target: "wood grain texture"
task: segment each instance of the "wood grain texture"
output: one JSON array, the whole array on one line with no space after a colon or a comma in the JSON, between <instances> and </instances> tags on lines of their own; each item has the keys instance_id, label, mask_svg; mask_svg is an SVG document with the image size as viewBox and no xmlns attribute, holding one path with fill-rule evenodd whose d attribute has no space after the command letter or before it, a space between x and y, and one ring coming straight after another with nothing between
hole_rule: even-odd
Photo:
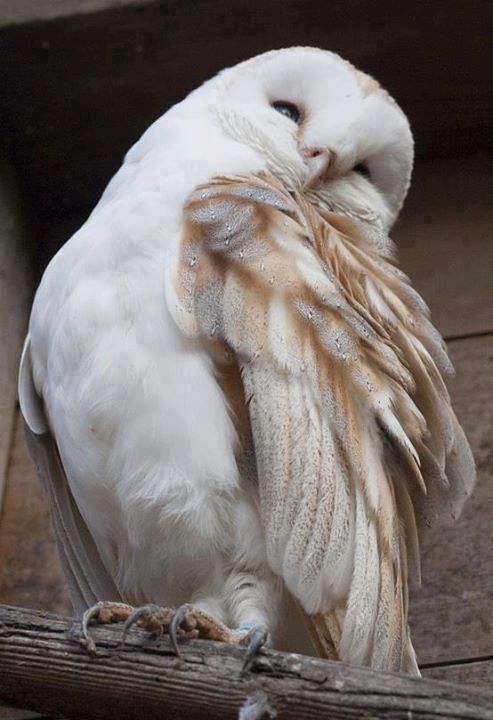
<instances>
[{"instance_id":1,"label":"wood grain texture","mask_svg":"<svg viewBox=\"0 0 493 720\"><path fill-rule=\"evenodd\" d=\"M34 720L36 719L40 720L41 716L37 713L28 709L17 707L10 706L4 703L0 699L0 720Z\"/></svg>"},{"instance_id":2,"label":"wood grain texture","mask_svg":"<svg viewBox=\"0 0 493 720\"><path fill-rule=\"evenodd\" d=\"M219 643L200 641L182 641L180 658L173 656L168 638L152 642L140 631L132 631L125 648L120 647L121 627L98 628L94 633L99 649L96 657L89 656L77 640L80 624L44 613L1 607L0 611L0 697L11 703L21 700L39 711L64 714L68 718L101 718L114 717L143 719L170 717L176 719L237 718L239 709L254 692L263 692L269 711L264 714L281 720L302 717L306 720L329 717L333 720L391 718L395 720L446 718L493 719L493 692L482 689L396 675L382 674L298 655L265 651L256 661L251 672L240 676L244 651Z\"/></svg>"},{"instance_id":3,"label":"wood grain texture","mask_svg":"<svg viewBox=\"0 0 493 720\"><path fill-rule=\"evenodd\" d=\"M445 337L493 331L493 284L492 279L493 257L493 205L491 201L491 189L493 185L493 158L479 157L417 164L410 192L399 221L392 234L397 244L402 267L410 276L414 285L429 305L434 322Z\"/></svg>"},{"instance_id":4,"label":"wood grain texture","mask_svg":"<svg viewBox=\"0 0 493 720\"><path fill-rule=\"evenodd\" d=\"M134 6L148 4L149 0L41 0L0 0L0 28L12 25L18 25L27 23L42 22L70 16L97 12L102 10L119 8L127 5Z\"/></svg>"},{"instance_id":5,"label":"wood grain texture","mask_svg":"<svg viewBox=\"0 0 493 720\"><path fill-rule=\"evenodd\" d=\"M459 521L453 526L436 526L421 549L423 572L422 588L411 593L411 624L418 658L421 663L447 662L456 659L474 658L493 655L493 567L493 434L493 336L452 341L448 348L457 373L451 389L455 407L471 444L478 469L478 484Z\"/></svg>"},{"instance_id":6,"label":"wood grain texture","mask_svg":"<svg viewBox=\"0 0 493 720\"><path fill-rule=\"evenodd\" d=\"M422 669L423 676L427 678L432 678L449 682L459 683L473 685L483 685L489 687L493 687L493 658L473 662L445 664L441 666L429 667Z\"/></svg>"},{"instance_id":7,"label":"wood grain texture","mask_svg":"<svg viewBox=\"0 0 493 720\"><path fill-rule=\"evenodd\" d=\"M462 158L492 146L489 118L493 111L489 49L493 19L484 0L450 0L446 3L424 3L415 0L397 5L391 0L383 0L371 10L358 0L328 5L320 0L285 0L281 6L272 0L236 0L233 13L225 0L198 0L194 2L167 2L103 3L90 1L95 7L107 5L105 10L7 26L0 33L0 48L4 58L2 83L4 121L26 193L46 228L63 212L77 210L84 213L94 204L128 147L157 116L218 70L273 47L312 45L333 50L375 76L394 95L411 119L419 157L455 156Z\"/></svg>"}]
</instances>

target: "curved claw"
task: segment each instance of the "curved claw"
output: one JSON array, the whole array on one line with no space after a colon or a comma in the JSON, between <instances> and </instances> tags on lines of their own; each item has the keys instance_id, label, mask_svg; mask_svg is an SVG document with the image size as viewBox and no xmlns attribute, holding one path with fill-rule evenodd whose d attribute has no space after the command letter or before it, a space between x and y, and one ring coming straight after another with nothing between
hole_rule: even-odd
<instances>
[{"instance_id":1,"label":"curved claw","mask_svg":"<svg viewBox=\"0 0 493 720\"><path fill-rule=\"evenodd\" d=\"M102 602L98 602L97 604L87 609L83 614L81 626L81 633L82 637L85 641L86 647L90 654L96 654L96 645L93 639L90 635L88 626L90 621L98 615L100 608L103 604Z\"/></svg>"},{"instance_id":2,"label":"curved claw","mask_svg":"<svg viewBox=\"0 0 493 720\"><path fill-rule=\"evenodd\" d=\"M249 640L248 646L241 672L242 675L250 670L254 660L263 646L270 643L270 638L269 633L266 627L262 625L258 625L253 627L247 636L246 636Z\"/></svg>"},{"instance_id":3,"label":"curved claw","mask_svg":"<svg viewBox=\"0 0 493 720\"><path fill-rule=\"evenodd\" d=\"M147 617L154 613L158 612L162 609L154 604L148 604L134 609L125 622L123 629L120 647L124 646L129 630L141 619Z\"/></svg>"},{"instance_id":4,"label":"curved claw","mask_svg":"<svg viewBox=\"0 0 493 720\"><path fill-rule=\"evenodd\" d=\"M87 649L92 654L96 654L96 644L89 632L89 625L90 621L96 618L100 618L101 610L107 609L130 610L130 606L125 603L121 603L112 601L100 601L85 611L82 618L81 629L81 634Z\"/></svg>"},{"instance_id":5,"label":"curved claw","mask_svg":"<svg viewBox=\"0 0 493 720\"><path fill-rule=\"evenodd\" d=\"M179 656L180 654L178 646L177 637L178 630L181 624L192 607L190 604L184 604L177 609L172 618L169 629L169 636L174 650L176 655Z\"/></svg>"}]
</instances>

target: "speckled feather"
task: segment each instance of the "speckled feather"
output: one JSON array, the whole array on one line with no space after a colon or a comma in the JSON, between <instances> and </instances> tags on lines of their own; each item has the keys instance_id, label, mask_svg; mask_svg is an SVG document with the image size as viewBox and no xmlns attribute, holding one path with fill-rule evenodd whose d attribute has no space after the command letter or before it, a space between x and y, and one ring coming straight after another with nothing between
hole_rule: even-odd
<instances>
[{"instance_id":1,"label":"speckled feather","mask_svg":"<svg viewBox=\"0 0 493 720\"><path fill-rule=\"evenodd\" d=\"M408 564L419 578L418 526L447 498L452 512L458 512L469 490L460 482L448 493L446 476L458 453L472 462L440 374L451 370L442 340L429 321L427 307L392 260L388 237L377 242L365 225L309 203L301 193L290 193L270 174L248 178L219 178L193 192L185 208L181 252L175 278L177 324L200 339L219 365L232 362L240 368L254 442L262 518L270 567L283 579L308 616L313 616L312 629L320 641L330 630L327 616L338 607L342 620L336 644L339 657L377 668L417 671L407 624Z\"/></svg>"}]
</instances>

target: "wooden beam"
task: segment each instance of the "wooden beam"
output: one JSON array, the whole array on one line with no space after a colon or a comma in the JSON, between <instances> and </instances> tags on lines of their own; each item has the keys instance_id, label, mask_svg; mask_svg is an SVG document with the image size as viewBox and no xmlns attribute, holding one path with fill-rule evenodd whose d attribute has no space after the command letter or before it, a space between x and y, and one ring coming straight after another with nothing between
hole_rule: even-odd
<instances>
[{"instance_id":1,"label":"wooden beam","mask_svg":"<svg viewBox=\"0 0 493 720\"><path fill-rule=\"evenodd\" d=\"M67 17L94 13L109 9L116 9L126 6L136 6L149 4L149 0L42 0L0 0L0 28L29 23L38 23Z\"/></svg>"},{"instance_id":2,"label":"wooden beam","mask_svg":"<svg viewBox=\"0 0 493 720\"><path fill-rule=\"evenodd\" d=\"M23 708L7 705L0 700L0 716L1 720L42 720L44 717L34 711Z\"/></svg>"},{"instance_id":3,"label":"wooden beam","mask_svg":"<svg viewBox=\"0 0 493 720\"><path fill-rule=\"evenodd\" d=\"M460 683L471 685L482 685L486 687L493 687L493 657L483 658L474 661L458 662L453 662L421 668L422 674L427 678L431 678L449 682Z\"/></svg>"},{"instance_id":4,"label":"wooden beam","mask_svg":"<svg viewBox=\"0 0 493 720\"><path fill-rule=\"evenodd\" d=\"M78 640L81 623L45 613L0 606L0 697L4 702L23 705L42 712L63 714L67 718L101 719L109 717L145 720L172 717L177 720L250 718L303 719L330 718L340 720L359 718L366 720L388 718L395 720L447 718L468 718L472 720L493 720L493 691L400 675L382 674L294 654L264 651L247 675L241 676L243 650L218 643L202 641L181 641L181 657L174 656L167 637L155 641L142 631L133 630L124 648L120 647L121 628L113 626L96 628L94 634L99 649L96 656L90 656ZM243 709L246 703L250 709L250 715ZM259 713L253 713L256 702Z\"/></svg>"}]
</instances>

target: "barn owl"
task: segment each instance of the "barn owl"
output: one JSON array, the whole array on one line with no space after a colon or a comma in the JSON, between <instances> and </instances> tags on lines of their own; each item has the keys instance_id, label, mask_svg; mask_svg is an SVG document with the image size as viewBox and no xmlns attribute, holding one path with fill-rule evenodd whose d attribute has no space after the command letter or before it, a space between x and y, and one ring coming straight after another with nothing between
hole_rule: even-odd
<instances>
[{"instance_id":1,"label":"barn owl","mask_svg":"<svg viewBox=\"0 0 493 720\"><path fill-rule=\"evenodd\" d=\"M442 376L451 370L442 339L429 321L427 307L397 266L389 233L408 191L413 161L413 141L406 116L377 82L331 52L307 47L271 51L219 73L156 121L130 151L89 218L49 264L35 298L21 364L19 393L31 451L46 484L75 612L84 614L84 636L91 647L88 621L137 623L153 631L169 631L175 647L179 636L201 637L246 645L248 662L269 637L276 648L321 655L376 669L419 673L408 625L408 580L419 577L418 532L441 511L456 517L471 489L475 474L470 449L453 412Z\"/></svg>"}]
</instances>

